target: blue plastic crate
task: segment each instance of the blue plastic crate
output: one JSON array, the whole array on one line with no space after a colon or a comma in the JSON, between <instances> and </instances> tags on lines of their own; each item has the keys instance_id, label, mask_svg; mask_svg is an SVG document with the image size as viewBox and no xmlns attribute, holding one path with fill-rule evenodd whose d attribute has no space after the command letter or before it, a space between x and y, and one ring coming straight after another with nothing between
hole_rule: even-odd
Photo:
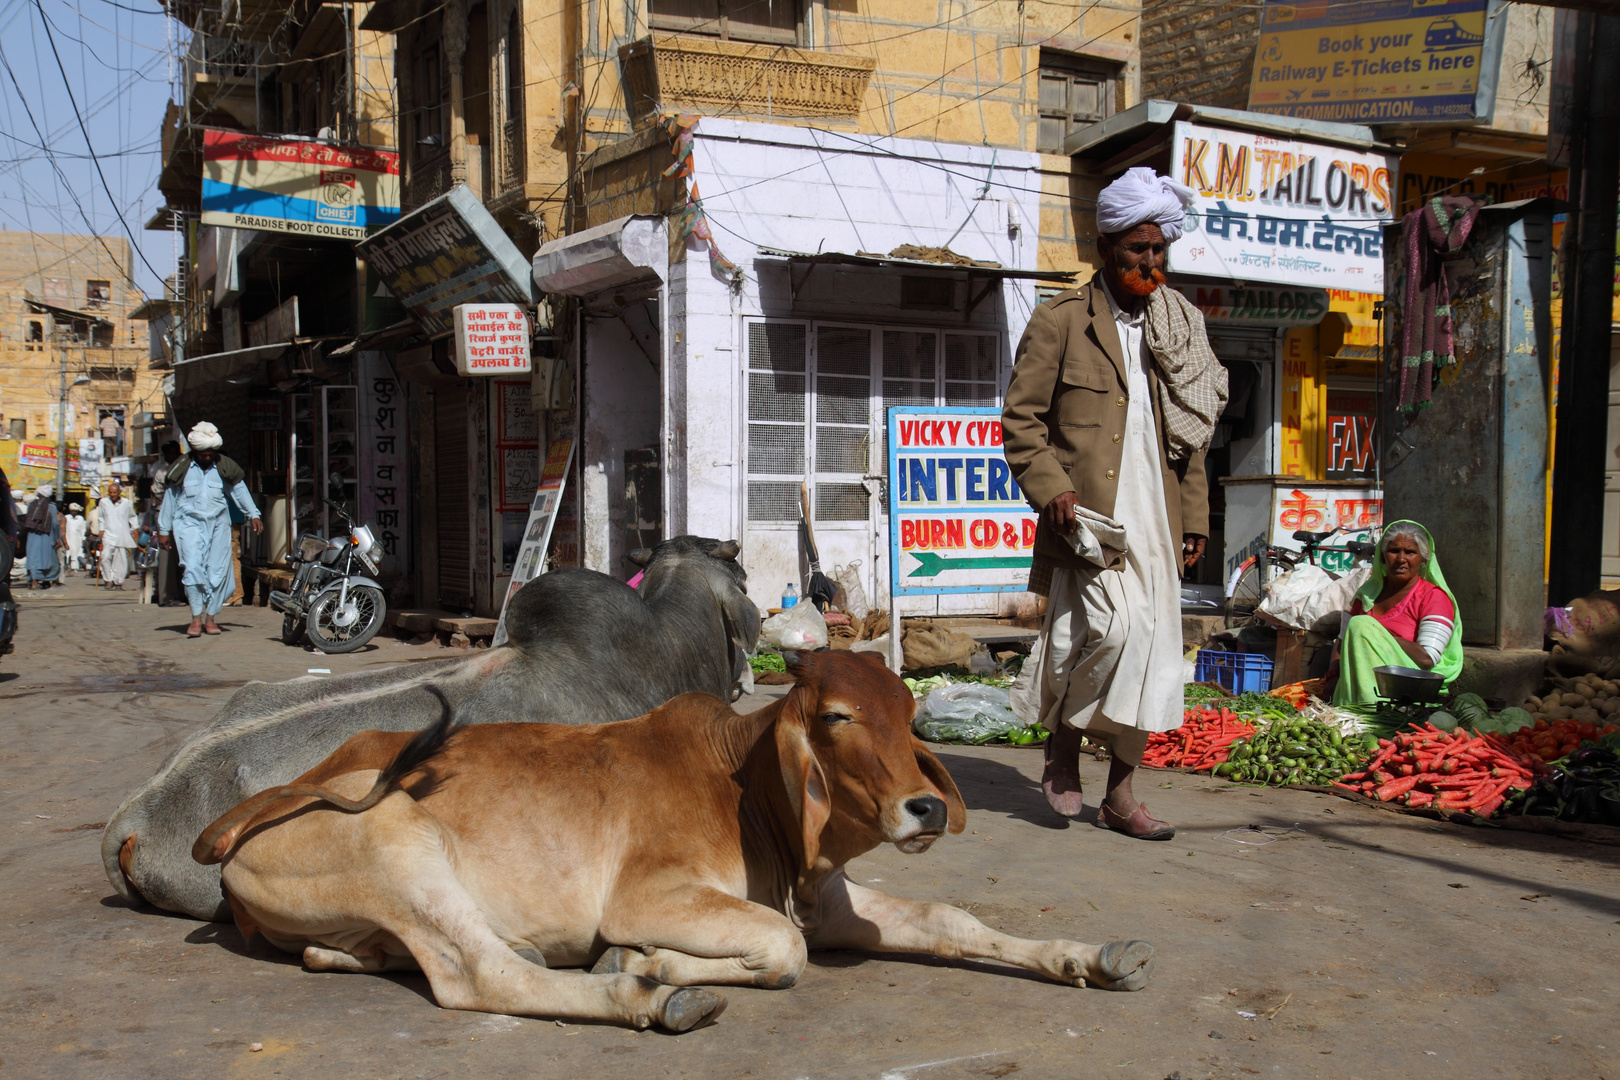
<instances>
[{"instance_id":1,"label":"blue plastic crate","mask_svg":"<svg viewBox=\"0 0 1620 1080\"><path fill-rule=\"evenodd\" d=\"M1265 655L1200 649L1197 655L1195 670L1195 681L1214 681L1234 694L1256 691L1264 692L1269 689L1274 662Z\"/></svg>"}]
</instances>

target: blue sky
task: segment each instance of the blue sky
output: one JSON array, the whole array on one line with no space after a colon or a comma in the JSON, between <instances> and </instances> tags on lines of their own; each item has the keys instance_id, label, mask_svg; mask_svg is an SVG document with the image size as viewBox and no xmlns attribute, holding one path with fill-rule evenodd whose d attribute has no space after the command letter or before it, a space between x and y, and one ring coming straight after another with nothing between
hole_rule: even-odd
<instances>
[{"instance_id":1,"label":"blue sky","mask_svg":"<svg viewBox=\"0 0 1620 1080\"><path fill-rule=\"evenodd\" d=\"M135 282L148 296L159 295L161 279L174 271L171 234L142 228L163 201L155 186L161 166L159 127L170 92L170 36L184 31L161 13L157 0L0 0L0 157L0 219L10 230L125 236L119 211L151 268L136 254L133 271ZM105 178L105 187L89 152L93 149ZM89 145L74 112L77 104ZM52 37L62 65L52 52Z\"/></svg>"}]
</instances>

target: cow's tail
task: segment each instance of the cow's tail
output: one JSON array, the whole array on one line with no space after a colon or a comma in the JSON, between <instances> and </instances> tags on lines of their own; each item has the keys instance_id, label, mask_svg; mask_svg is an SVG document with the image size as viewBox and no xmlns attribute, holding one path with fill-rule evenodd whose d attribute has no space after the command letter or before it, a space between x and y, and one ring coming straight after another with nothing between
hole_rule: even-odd
<instances>
[{"instance_id":1,"label":"cow's tail","mask_svg":"<svg viewBox=\"0 0 1620 1080\"><path fill-rule=\"evenodd\" d=\"M204 830L193 845L192 856L197 863L209 865L223 861L235 847L246 824L263 809L274 802L291 797L313 797L349 813L362 812L376 805L395 784L437 754L457 727L454 710L444 693L436 686L426 684L425 689L440 700L442 714L433 724L417 732L378 776L372 788L358 800L352 800L317 784L297 783L274 787L258 793L224 813Z\"/></svg>"}]
</instances>

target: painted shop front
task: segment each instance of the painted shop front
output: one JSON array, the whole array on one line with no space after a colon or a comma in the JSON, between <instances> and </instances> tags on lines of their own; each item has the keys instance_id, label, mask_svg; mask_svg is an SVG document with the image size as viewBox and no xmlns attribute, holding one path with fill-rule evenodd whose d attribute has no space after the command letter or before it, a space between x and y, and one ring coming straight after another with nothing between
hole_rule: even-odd
<instances>
[{"instance_id":1,"label":"painted shop front","mask_svg":"<svg viewBox=\"0 0 1620 1080\"><path fill-rule=\"evenodd\" d=\"M807 501L823 570L853 573L873 607L887 601L890 551L885 494L886 412L890 407L1001 406L1017 340L1037 300L1036 281L1065 284L1073 275L1034 271L1039 207L1039 155L705 117L673 133L655 127L597 155L589 174L604 179L585 199L593 227L543 246L533 261L537 289L574 298L581 445L578 463L583 563L622 578L635 571L626 556L650 537L687 534L740 539L752 597L761 608L779 605L786 583L805 581L808 565L801 520ZM1031 603L1027 593L902 597L906 614L1010 614ZM680 192L663 186L671 175L686 181ZM1006 557L1028 552L1016 539Z\"/></svg>"}]
</instances>

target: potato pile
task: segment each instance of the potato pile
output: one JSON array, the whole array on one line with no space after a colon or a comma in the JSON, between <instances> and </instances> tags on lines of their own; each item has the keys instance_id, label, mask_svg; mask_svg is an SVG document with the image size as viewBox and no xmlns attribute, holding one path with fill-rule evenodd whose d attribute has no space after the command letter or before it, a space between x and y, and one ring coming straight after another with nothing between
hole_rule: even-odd
<instances>
[{"instance_id":1,"label":"potato pile","mask_svg":"<svg viewBox=\"0 0 1620 1080\"><path fill-rule=\"evenodd\" d=\"M1601 726L1620 713L1620 686L1595 674L1584 674L1571 679L1558 679L1554 681L1565 689L1554 689L1542 697L1530 697L1523 706L1539 721L1573 720Z\"/></svg>"}]
</instances>

